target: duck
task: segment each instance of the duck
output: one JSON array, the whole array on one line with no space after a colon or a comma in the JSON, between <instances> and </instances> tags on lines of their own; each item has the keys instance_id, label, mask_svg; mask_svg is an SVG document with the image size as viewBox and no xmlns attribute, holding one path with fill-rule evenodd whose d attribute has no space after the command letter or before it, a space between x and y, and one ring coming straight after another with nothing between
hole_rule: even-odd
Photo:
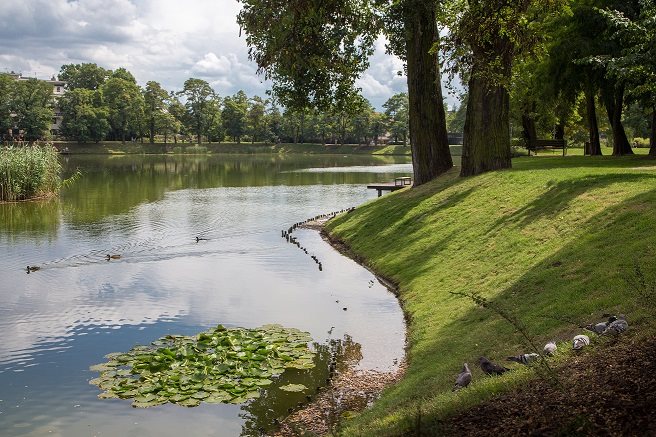
<instances>
[{"instance_id":1,"label":"duck","mask_svg":"<svg viewBox=\"0 0 656 437\"><path fill-rule=\"evenodd\" d=\"M452 391L456 391L469 385L472 379L472 375L467 363L464 363L461 373L458 376Z\"/></svg>"},{"instance_id":2,"label":"duck","mask_svg":"<svg viewBox=\"0 0 656 437\"><path fill-rule=\"evenodd\" d=\"M196 242L202 241L206 241L209 239L205 238L196 236L195 239L196 237Z\"/></svg>"},{"instance_id":3,"label":"duck","mask_svg":"<svg viewBox=\"0 0 656 437\"><path fill-rule=\"evenodd\" d=\"M106 260L109 261L111 259L120 259L121 257L121 255L119 254L112 255L108 254L106 256Z\"/></svg>"},{"instance_id":4,"label":"duck","mask_svg":"<svg viewBox=\"0 0 656 437\"><path fill-rule=\"evenodd\" d=\"M27 273L34 272L40 270L40 267L36 266L29 266L29 264L26 268Z\"/></svg>"}]
</instances>

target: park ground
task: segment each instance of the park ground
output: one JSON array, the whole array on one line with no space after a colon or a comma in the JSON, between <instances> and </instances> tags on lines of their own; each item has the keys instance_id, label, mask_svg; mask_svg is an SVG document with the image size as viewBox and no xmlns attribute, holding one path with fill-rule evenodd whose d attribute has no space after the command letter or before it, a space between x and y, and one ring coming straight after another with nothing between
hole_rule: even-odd
<instances>
[{"instance_id":1,"label":"park ground","mask_svg":"<svg viewBox=\"0 0 656 437\"><path fill-rule=\"evenodd\" d=\"M456 168L426 185L385 195L329 222L326 230L333 240L348 244L355 258L398 285L399 298L408 320L407 369L404 379L389 388L371 408L345 421L341 430L344 435L416 435L509 434L526 434L532 430L549 435L610 433L637 434L654 431L654 316L656 305L656 162L644 156L614 157L560 156L546 152L537 157L515 158L512 169L461 179ZM585 324L600 321L607 314L626 314L631 329L615 340L590 334L592 345L576 355L571 349L571 340ZM544 365L526 367L505 361L506 356L531 351L531 343L539 349L550 340L558 341L559 352ZM476 364L480 355L513 368L501 377L485 377ZM454 381L465 361L473 368L473 382L468 388L452 393ZM486 309L465 294L485 301Z\"/></svg>"}]
</instances>

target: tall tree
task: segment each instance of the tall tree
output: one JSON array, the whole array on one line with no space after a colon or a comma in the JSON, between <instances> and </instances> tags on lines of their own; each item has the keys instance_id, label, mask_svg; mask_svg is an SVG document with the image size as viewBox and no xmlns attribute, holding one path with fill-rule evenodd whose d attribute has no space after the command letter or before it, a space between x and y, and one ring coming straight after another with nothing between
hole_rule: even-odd
<instances>
[{"instance_id":1,"label":"tall tree","mask_svg":"<svg viewBox=\"0 0 656 437\"><path fill-rule=\"evenodd\" d=\"M385 114L388 118L389 122L389 129L395 143L398 143L400 139L405 147L407 144L408 128L409 120L409 105L407 93L397 93L388 99L383 105L385 109Z\"/></svg>"},{"instance_id":2,"label":"tall tree","mask_svg":"<svg viewBox=\"0 0 656 437\"><path fill-rule=\"evenodd\" d=\"M118 77L112 77L106 81L102 89L104 97L110 113L110 123L117 137L125 144L127 134L131 132L138 132L140 121L143 117L143 97L140 89L134 82Z\"/></svg>"},{"instance_id":3,"label":"tall tree","mask_svg":"<svg viewBox=\"0 0 656 437\"><path fill-rule=\"evenodd\" d=\"M240 90L235 95L224 98L224 105L222 115L223 124L227 135L233 138L234 142L241 143L241 137L247 133L248 117L248 98L244 92Z\"/></svg>"},{"instance_id":4,"label":"tall tree","mask_svg":"<svg viewBox=\"0 0 656 437\"><path fill-rule=\"evenodd\" d=\"M2 140L4 136L13 126L11 102L12 102L11 96L13 93L13 89L15 85L15 79L8 74L0 74L0 140Z\"/></svg>"},{"instance_id":5,"label":"tall tree","mask_svg":"<svg viewBox=\"0 0 656 437\"><path fill-rule=\"evenodd\" d=\"M103 140L109 131L110 127L109 120L109 111L108 107L104 105L101 90L91 90L83 88L77 88L69 91L60 98L59 105L61 111L63 115L61 130L61 134L70 139L78 141L79 143L90 141L98 142Z\"/></svg>"},{"instance_id":6,"label":"tall tree","mask_svg":"<svg viewBox=\"0 0 656 437\"><path fill-rule=\"evenodd\" d=\"M105 82L111 72L101 67L94 63L84 63L80 64L65 64L60 68L59 79L67 82L66 87L69 90L80 88L95 90L100 89Z\"/></svg>"},{"instance_id":7,"label":"tall tree","mask_svg":"<svg viewBox=\"0 0 656 437\"><path fill-rule=\"evenodd\" d=\"M209 125L209 121L208 110L210 106L210 102L215 98L215 93L207 81L195 78L190 78L184 82L183 90L178 94L184 97L186 109L193 126L193 130L196 136L198 144L201 144L202 136L206 131Z\"/></svg>"},{"instance_id":8,"label":"tall tree","mask_svg":"<svg viewBox=\"0 0 656 437\"><path fill-rule=\"evenodd\" d=\"M273 91L285 107L298 110L313 105L324 110L333 106L336 113L343 113L356 91L354 81L368 68L368 57L373 53L373 43L382 27L379 23L381 13L391 18L385 27L394 41L390 49L407 60L408 80L410 103L410 136L413 143L413 159L416 185L424 183L452 167L443 111L437 51L432 50L439 39L435 20L437 3L433 0L371 1L367 0L326 1L281 0L239 0L244 6L238 17L239 25L246 31L250 57L273 83Z\"/></svg>"},{"instance_id":9,"label":"tall tree","mask_svg":"<svg viewBox=\"0 0 656 437\"><path fill-rule=\"evenodd\" d=\"M266 138L268 131L266 121L266 103L260 96L251 97L248 111L248 133L251 138L251 142L261 141Z\"/></svg>"},{"instance_id":10,"label":"tall tree","mask_svg":"<svg viewBox=\"0 0 656 437\"><path fill-rule=\"evenodd\" d=\"M474 175L487 171L511 167L509 116L509 91L513 62L516 57L530 52L540 40L540 32L535 25L560 4L560 0L539 1L535 0L510 1L506 0L469 0L453 2L452 10L447 15L451 20L447 22L452 31L449 42L450 56L455 62L452 66L469 77L467 111L463 134L462 176Z\"/></svg>"},{"instance_id":11,"label":"tall tree","mask_svg":"<svg viewBox=\"0 0 656 437\"><path fill-rule=\"evenodd\" d=\"M164 117L166 104L169 95L167 91L163 89L159 83L155 81L149 81L146 84L143 94L145 106L144 107L144 113L148 127L150 143L154 143L157 127L162 124L160 120Z\"/></svg>"},{"instance_id":12,"label":"tall tree","mask_svg":"<svg viewBox=\"0 0 656 437\"><path fill-rule=\"evenodd\" d=\"M54 116L52 86L46 82L35 79L22 79L15 82L11 96L11 105L14 121L17 126L24 131L25 140L33 141L45 138L48 134Z\"/></svg>"}]
</instances>

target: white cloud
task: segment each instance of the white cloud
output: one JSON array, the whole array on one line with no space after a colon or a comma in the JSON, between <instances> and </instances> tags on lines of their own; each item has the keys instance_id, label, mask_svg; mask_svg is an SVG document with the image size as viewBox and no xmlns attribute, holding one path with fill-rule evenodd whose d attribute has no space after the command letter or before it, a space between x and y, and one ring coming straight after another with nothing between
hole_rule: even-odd
<instances>
[{"instance_id":1,"label":"white cloud","mask_svg":"<svg viewBox=\"0 0 656 437\"><path fill-rule=\"evenodd\" d=\"M256 75L256 66L249 60L245 38L240 37L236 17L241 5L235 0L189 0L182 2L175 0L1 0L0 17L0 71L17 70L28 76L48 77L58 72L61 65L69 63L93 62L110 69L124 67L130 70L141 84L151 80L159 81L168 90L179 90L188 77L199 77L207 79L220 95L233 94L242 88L249 95L263 95L269 86L262 77ZM383 37L376 40L376 51L371 60L371 66L358 82L365 95L377 109L393 94L406 90L405 77L396 74L404 69L400 59L385 54Z\"/></svg>"}]
</instances>

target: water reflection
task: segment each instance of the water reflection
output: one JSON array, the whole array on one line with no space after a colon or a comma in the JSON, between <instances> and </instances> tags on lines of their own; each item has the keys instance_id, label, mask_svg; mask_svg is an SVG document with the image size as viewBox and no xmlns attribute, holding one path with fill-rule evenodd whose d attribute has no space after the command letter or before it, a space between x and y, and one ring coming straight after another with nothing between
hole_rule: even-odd
<instances>
[{"instance_id":1,"label":"water reflection","mask_svg":"<svg viewBox=\"0 0 656 437\"><path fill-rule=\"evenodd\" d=\"M80 167L84 176L57 201L0 205L0 328L4 335L0 347L0 427L5 435L87 435L97 433L112 435L150 435L180 433L234 435L272 426L271 422L304 399L305 394L270 393L246 406L206 405L191 409L169 406L133 411L125 401L98 400L98 389L86 383L96 375L87 368L101 361L106 353L126 350L168 334L191 335L217 325L253 327L274 323L309 331L317 342L317 369L285 374L285 380L300 382L315 389L325 384L336 341L349 336L352 346L347 346L362 368L388 368L404 353L403 317L395 299L367 272L326 245L315 231L301 229L293 232L308 252L322 260L322 272L308 255L282 240L279 231L311 216L360 204L376 196L363 186L369 182L390 179L399 174L380 166L377 172L302 173L296 170L326 166L394 164L394 160L332 157L129 157L116 158L98 157L68 157L67 171ZM37 273L25 274L27 264L42 267ZM107 260L106 254L120 254L122 258Z\"/></svg>"}]
</instances>

